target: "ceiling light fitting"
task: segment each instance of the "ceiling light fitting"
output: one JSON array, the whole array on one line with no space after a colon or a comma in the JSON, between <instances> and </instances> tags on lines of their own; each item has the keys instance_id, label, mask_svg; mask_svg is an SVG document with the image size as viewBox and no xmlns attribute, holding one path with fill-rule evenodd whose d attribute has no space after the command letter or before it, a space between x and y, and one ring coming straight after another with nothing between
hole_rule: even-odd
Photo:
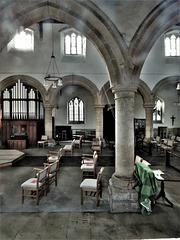
<instances>
[{"instance_id":1,"label":"ceiling light fitting","mask_svg":"<svg viewBox=\"0 0 180 240\"><path fill-rule=\"evenodd\" d=\"M52 84L52 88L57 88L57 86L62 86L62 79L59 75L59 73L55 57L53 51L54 53L54 42L53 27L53 23L52 26L52 53L49 65L48 66L47 73L46 71L46 76L44 78L44 86L46 87L48 86L47 82L51 82Z\"/></svg>"}]
</instances>

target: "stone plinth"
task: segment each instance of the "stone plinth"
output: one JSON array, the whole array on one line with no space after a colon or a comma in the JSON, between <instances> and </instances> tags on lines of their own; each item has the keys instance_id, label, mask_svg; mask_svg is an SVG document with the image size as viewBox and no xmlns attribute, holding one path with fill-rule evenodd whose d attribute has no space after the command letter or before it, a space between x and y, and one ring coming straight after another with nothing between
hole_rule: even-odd
<instances>
[{"instance_id":1,"label":"stone plinth","mask_svg":"<svg viewBox=\"0 0 180 240\"><path fill-rule=\"evenodd\" d=\"M131 180L116 178L114 174L111 179L109 181L109 196L110 210L112 213L123 212L140 212L140 207L138 201L138 194L134 188L135 182L133 179Z\"/></svg>"}]
</instances>

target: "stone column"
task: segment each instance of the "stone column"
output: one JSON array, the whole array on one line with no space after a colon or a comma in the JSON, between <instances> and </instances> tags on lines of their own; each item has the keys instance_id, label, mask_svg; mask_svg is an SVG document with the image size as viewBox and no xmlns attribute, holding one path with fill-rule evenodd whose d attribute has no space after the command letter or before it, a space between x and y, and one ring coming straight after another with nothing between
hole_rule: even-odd
<instances>
[{"instance_id":1,"label":"stone column","mask_svg":"<svg viewBox=\"0 0 180 240\"><path fill-rule=\"evenodd\" d=\"M0 104L0 148L2 145L2 140L1 142L2 136L2 111L1 102Z\"/></svg>"},{"instance_id":2,"label":"stone column","mask_svg":"<svg viewBox=\"0 0 180 240\"><path fill-rule=\"evenodd\" d=\"M153 136L153 112L154 104L152 103L147 103L143 105L145 109L146 115L146 132L145 134L146 138L152 138Z\"/></svg>"},{"instance_id":3,"label":"stone column","mask_svg":"<svg viewBox=\"0 0 180 240\"><path fill-rule=\"evenodd\" d=\"M134 99L136 87L130 87L122 89L122 87L117 87L112 90L115 96L115 116L116 120L115 129L116 134L115 135L115 172L109 181L109 192L110 208L111 212L135 212L140 211L138 200L138 194L134 188L136 182L133 176L134 168Z\"/></svg>"},{"instance_id":4,"label":"stone column","mask_svg":"<svg viewBox=\"0 0 180 240\"><path fill-rule=\"evenodd\" d=\"M45 135L47 135L49 139L52 139L52 111L53 107L48 104L46 104L44 105L45 115Z\"/></svg>"},{"instance_id":5,"label":"stone column","mask_svg":"<svg viewBox=\"0 0 180 240\"><path fill-rule=\"evenodd\" d=\"M96 138L102 137L103 139L103 111L104 105L94 105L94 107L96 111Z\"/></svg>"}]
</instances>

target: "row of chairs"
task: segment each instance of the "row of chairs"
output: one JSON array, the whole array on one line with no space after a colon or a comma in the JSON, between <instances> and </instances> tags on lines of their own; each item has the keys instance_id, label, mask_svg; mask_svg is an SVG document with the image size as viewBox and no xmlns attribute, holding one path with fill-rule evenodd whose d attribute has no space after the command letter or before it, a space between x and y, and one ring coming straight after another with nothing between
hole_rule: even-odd
<instances>
[{"instance_id":1,"label":"row of chairs","mask_svg":"<svg viewBox=\"0 0 180 240\"><path fill-rule=\"evenodd\" d=\"M59 169L59 161L57 160L50 164L48 163L44 163L44 168L42 169L38 168L34 168L34 177L29 179L23 183L22 182L21 187L22 205L24 202L24 197L27 196L36 198L36 203L38 206L39 202L39 196L44 192L45 196L49 192L49 188L51 184L55 182L55 186L57 186L57 172Z\"/></svg>"},{"instance_id":2,"label":"row of chairs","mask_svg":"<svg viewBox=\"0 0 180 240\"><path fill-rule=\"evenodd\" d=\"M152 145L153 143L154 145L157 149L158 152L158 149L165 151L168 150L172 151L174 148L174 140L169 139L165 139L162 141L158 135L155 140L151 141Z\"/></svg>"},{"instance_id":3,"label":"row of chairs","mask_svg":"<svg viewBox=\"0 0 180 240\"><path fill-rule=\"evenodd\" d=\"M22 195L22 204L24 201L24 197L26 196L35 197L36 199L36 203L38 206L39 202L39 197L43 191L46 196L49 191L49 186L54 182L55 182L55 186L57 186L57 172L59 171L60 161L60 160L63 155L63 149L61 148L57 151L49 151L49 154L45 155L47 156L47 163L44 163L44 169L38 168L34 168L34 177L29 179L26 181L21 185Z\"/></svg>"},{"instance_id":4,"label":"row of chairs","mask_svg":"<svg viewBox=\"0 0 180 240\"><path fill-rule=\"evenodd\" d=\"M84 197L91 197L96 198L96 205L99 206L99 200L100 196L102 199L102 174L104 170L104 167L101 167L101 168L97 175L97 179L96 176L96 166L98 158L98 156L97 151L94 151L93 155L91 154L83 154L82 157L81 165L82 177L82 181L80 185L81 195L81 204L83 204L83 201Z\"/></svg>"}]
</instances>

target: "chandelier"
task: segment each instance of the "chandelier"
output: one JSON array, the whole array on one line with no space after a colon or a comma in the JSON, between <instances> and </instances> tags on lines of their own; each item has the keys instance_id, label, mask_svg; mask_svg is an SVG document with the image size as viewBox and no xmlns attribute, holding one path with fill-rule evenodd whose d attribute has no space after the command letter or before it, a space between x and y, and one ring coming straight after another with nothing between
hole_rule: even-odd
<instances>
[{"instance_id":1,"label":"chandelier","mask_svg":"<svg viewBox=\"0 0 180 240\"><path fill-rule=\"evenodd\" d=\"M52 88L57 88L57 86L62 86L62 78L60 77L57 65L56 60L54 53L54 38L53 23L52 26L52 52L50 60L46 74L46 76L44 78L44 85L45 87L49 85L46 83L51 82L52 84Z\"/></svg>"}]
</instances>

